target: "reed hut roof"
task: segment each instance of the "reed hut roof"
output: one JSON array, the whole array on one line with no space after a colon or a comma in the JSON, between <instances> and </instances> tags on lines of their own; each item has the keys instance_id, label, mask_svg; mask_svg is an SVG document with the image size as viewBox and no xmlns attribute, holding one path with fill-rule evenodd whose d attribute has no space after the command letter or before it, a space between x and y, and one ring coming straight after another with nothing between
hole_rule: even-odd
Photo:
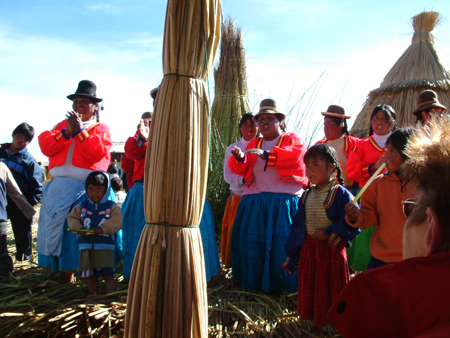
<instances>
[{"instance_id":1,"label":"reed hut roof","mask_svg":"<svg viewBox=\"0 0 450 338\"><path fill-rule=\"evenodd\" d=\"M412 112L416 109L418 96L423 90L432 89L437 93L440 101L445 107L450 107L450 73L441 62L434 44L434 38L432 32L436 26L442 23L443 17L437 12L431 11L421 13L413 17L411 21L414 32L411 44L386 75L379 88L371 91L361 111L358 115L351 130L351 134L361 137L367 137L370 124L370 116L374 108L380 104L387 104L392 106L397 114L397 127L404 127L414 125L415 117Z\"/></svg>"}]
</instances>

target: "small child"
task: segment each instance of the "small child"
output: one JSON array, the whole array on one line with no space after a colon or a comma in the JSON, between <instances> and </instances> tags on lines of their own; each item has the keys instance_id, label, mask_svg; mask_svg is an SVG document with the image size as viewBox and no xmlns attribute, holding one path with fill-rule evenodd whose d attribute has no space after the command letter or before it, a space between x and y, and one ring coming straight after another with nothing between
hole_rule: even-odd
<instances>
[{"instance_id":1,"label":"small child","mask_svg":"<svg viewBox=\"0 0 450 338\"><path fill-rule=\"evenodd\" d=\"M107 293L115 292L116 286L114 277L115 257L114 250L117 236L116 233L122 228L122 215L120 207L113 201L108 200L110 193L110 184L108 174L102 171L94 171L87 176L85 186L88 200L82 202L73 208L68 217L68 224L70 229L81 229L94 230L95 234L88 235L84 232L78 232L78 243L80 251L80 257L78 266L78 270L87 281L90 296L96 294L98 289L98 278L101 273L105 281Z\"/></svg>"},{"instance_id":2,"label":"small child","mask_svg":"<svg viewBox=\"0 0 450 338\"><path fill-rule=\"evenodd\" d=\"M298 268L299 273L297 310L302 320L314 320L315 332L320 334L322 326L328 324L327 313L332 304L349 280L349 271L345 247L354 236L360 231L351 227L345 222L345 205L352 200L352 196L348 190L344 188L342 173L335 150L327 144L319 144L309 148L304 157L304 162L306 166L306 174L312 187L303 194L299 204L298 211L294 218L286 243L286 252L288 257L283 264L283 268L292 273Z\"/></svg>"},{"instance_id":3,"label":"small child","mask_svg":"<svg viewBox=\"0 0 450 338\"><path fill-rule=\"evenodd\" d=\"M110 175L111 183L111 187L113 190L115 194L116 199L116 203L121 207L127 195L126 193L122 191L123 189L123 183L121 179L117 176L112 177L112 175Z\"/></svg>"},{"instance_id":4,"label":"small child","mask_svg":"<svg viewBox=\"0 0 450 338\"><path fill-rule=\"evenodd\" d=\"M413 187L409 180L402 179L401 166L407 158L405 151L408 140L414 132L414 128L404 128L393 132L386 141L386 152L384 159L388 172L377 177L362 195L360 208L352 204L347 204L346 209L347 215L346 219L351 226L358 227L362 229L366 229L372 226L376 226L371 239L370 250L372 257L369 263L368 269L379 267L389 264L398 262L403 259L403 228L407 217L403 213L402 201L415 197L413 193Z\"/></svg>"}]
</instances>

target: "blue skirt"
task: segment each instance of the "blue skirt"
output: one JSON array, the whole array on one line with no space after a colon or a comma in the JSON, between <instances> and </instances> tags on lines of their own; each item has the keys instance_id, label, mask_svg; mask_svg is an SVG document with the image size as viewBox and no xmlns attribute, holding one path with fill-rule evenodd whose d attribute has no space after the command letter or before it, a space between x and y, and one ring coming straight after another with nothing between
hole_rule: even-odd
<instances>
[{"instance_id":1,"label":"blue skirt","mask_svg":"<svg viewBox=\"0 0 450 338\"><path fill-rule=\"evenodd\" d=\"M143 181L137 181L129 191L122 205L123 223L122 232L123 230L123 248L125 255L123 261L123 276L124 280L129 280L136 251L142 231L146 224L144 208L144 196Z\"/></svg>"},{"instance_id":2,"label":"blue skirt","mask_svg":"<svg viewBox=\"0 0 450 338\"><path fill-rule=\"evenodd\" d=\"M215 225L211 207L207 199L205 199L205 203L202 217L200 226L205 262L206 280L208 281L212 276L217 274L220 263L218 253L216 241L215 229Z\"/></svg>"},{"instance_id":3,"label":"blue skirt","mask_svg":"<svg viewBox=\"0 0 450 338\"><path fill-rule=\"evenodd\" d=\"M38 265L44 267L49 267L52 271L71 270L77 270L80 253L78 246L78 236L68 230L67 216L63 226L63 233L60 256L49 256L42 254L38 254ZM115 245L115 259L117 265L123 255L122 248L122 229L117 233L117 237ZM85 193L73 203L68 214L69 214L73 207L88 199ZM115 201L115 195L112 189L109 199Z\"/></svg>"},{"instance_id":4,"label":"blue skirt","mask_svg":"<svg viewBox=\"0 0 450 338\"><path fill-rule=\"evenodd\" d=\"M254 290L258 289L267 292L273 290L286 289L290 291L297 291L298 275L291 275L281 267L286 258L285 246L291 224L298 207L299 197L294 195L279 193L262 193L242 196L233 226L231 238L231 249L233 277L243 282L243 286Z\"/></svg>"}]
</instances>

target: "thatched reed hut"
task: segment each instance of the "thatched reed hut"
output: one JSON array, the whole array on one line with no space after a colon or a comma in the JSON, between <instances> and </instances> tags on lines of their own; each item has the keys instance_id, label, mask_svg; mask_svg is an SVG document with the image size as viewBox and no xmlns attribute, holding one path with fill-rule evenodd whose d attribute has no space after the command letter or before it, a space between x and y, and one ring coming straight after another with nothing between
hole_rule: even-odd
<instances>
[{"instance_id":1,"label":"thatched reed hut","mask_svg":"<svg viewBox=\"0 0 450 338\"><path fill-rule=\"evenodd\" d=\"M399 128L414 125L415 117L412 113L417 105L417 98L421 92L427 89L432 89L438 94L440 102L447 107L450 107L450 73L442 64L435 47L432 31L442 22L442 16L437 12L423 12L415 16L411 20L414 32L411 44L386 75L379 88L371 91L361 111L358 115L351 130L351 134L364 138L368 135L370 115L375 107L380 104L390 104L397 113L397 124Z\"/></svg>"}]
</instances>

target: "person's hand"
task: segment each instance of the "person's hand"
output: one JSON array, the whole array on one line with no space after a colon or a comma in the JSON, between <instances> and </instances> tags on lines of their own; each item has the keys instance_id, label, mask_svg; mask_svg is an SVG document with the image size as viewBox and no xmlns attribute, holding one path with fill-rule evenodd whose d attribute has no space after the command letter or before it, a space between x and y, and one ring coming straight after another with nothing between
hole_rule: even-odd
<instances>
[{"instance_id":1,"label":"person's hand","mask_svg":"<svg viewBox=\"0 0 450 338\"><path fill-rule=\"evenodd\" d=\"M384 155L382 156L371 166L371 170L372 174L375 173L376 169L377 171L378 169L385 160L385 156Z\"/></svg>"},{"instance_id":2,"label":"person's hand","mask_svg":"<svg viewBox=\"0 0 450 338\"><path fill-rule=\"evenodd\" d=\"M317 229L313 232L312 236L317 239L323 241L327 240L329 236L325 233L324 229Z\"/></svg>"},{"instance_id":3,"label":"person's hand","mask_svg":"<svg viewBox=\"0 0 450 338\"><path fill-rule=\"evenodd\" d=\"M89 233L82 231L77 231L77 235L80 236L88 236L89 234ZM78 229L85 230L87 229L85 227L82 227Z\"/></svg>"},{"instance_id":4,"label":"person's hand","mask_svg":"<svg viewBox=\"0 0 450 338\"><path fill-rule=\"evenodd\" d=\"M263 160L266 160L266 154L264 150L256 148L251 148L253 149L248 149L244 151L247 153L248 153L256 155Z\"/></svg>"},{"instance_id":5,"label":"person's hand","mask_svg":"<svg viewBox=\"0 0 450 338\"><path fill-rule=\"evenodd\" d=\"M68 122L66 130L66 137L72 136L73 134L77 132L83 128L83 126L81 118L76 112L72 111L71 112L67 112L66 117L67 122Z\"/></svg>"},{"instance_id":6,"label":"person's hand","mask_svg":"<svg viewBox=\"0 0 450 338\"><path fill-rule=\"evenodd\" d=\"M350 221L355 222L358 220L358 207L355 205L351 203L348 203L345 205L346 213Z\"/></svg>"},{"instance_id":7,"label":"person's hand","mask_svg":"<svg viewBox=\"0 0 450 338\"><path fill-rule=\"evenodd\" d=\"M149 121L145 119L141 119L138 130L140 138L144 140L148 140L149 132Z\"/></svg>"},{"instance_id":8,"label":"person's hand","mask_svg":"<svg viewBox=\"0 0 450 338\"><path fill-rule=\"evenodd\" d=\"M93 229L95 233L95 235L99 235L104 233L102 228L101 227L97 227Z\"/></svg>"},{"instance_id":9,"label":"person's hand","mask_svg":"<svg viewBox=\"0 0 450 338\"><path fill-rule=\"evenodd\" d=\"M241 149L236 146L235 145L231 151L232 155L239 161L243 162L245 158L245 154L244 153Z\"/></svg>"}]
</instances>

